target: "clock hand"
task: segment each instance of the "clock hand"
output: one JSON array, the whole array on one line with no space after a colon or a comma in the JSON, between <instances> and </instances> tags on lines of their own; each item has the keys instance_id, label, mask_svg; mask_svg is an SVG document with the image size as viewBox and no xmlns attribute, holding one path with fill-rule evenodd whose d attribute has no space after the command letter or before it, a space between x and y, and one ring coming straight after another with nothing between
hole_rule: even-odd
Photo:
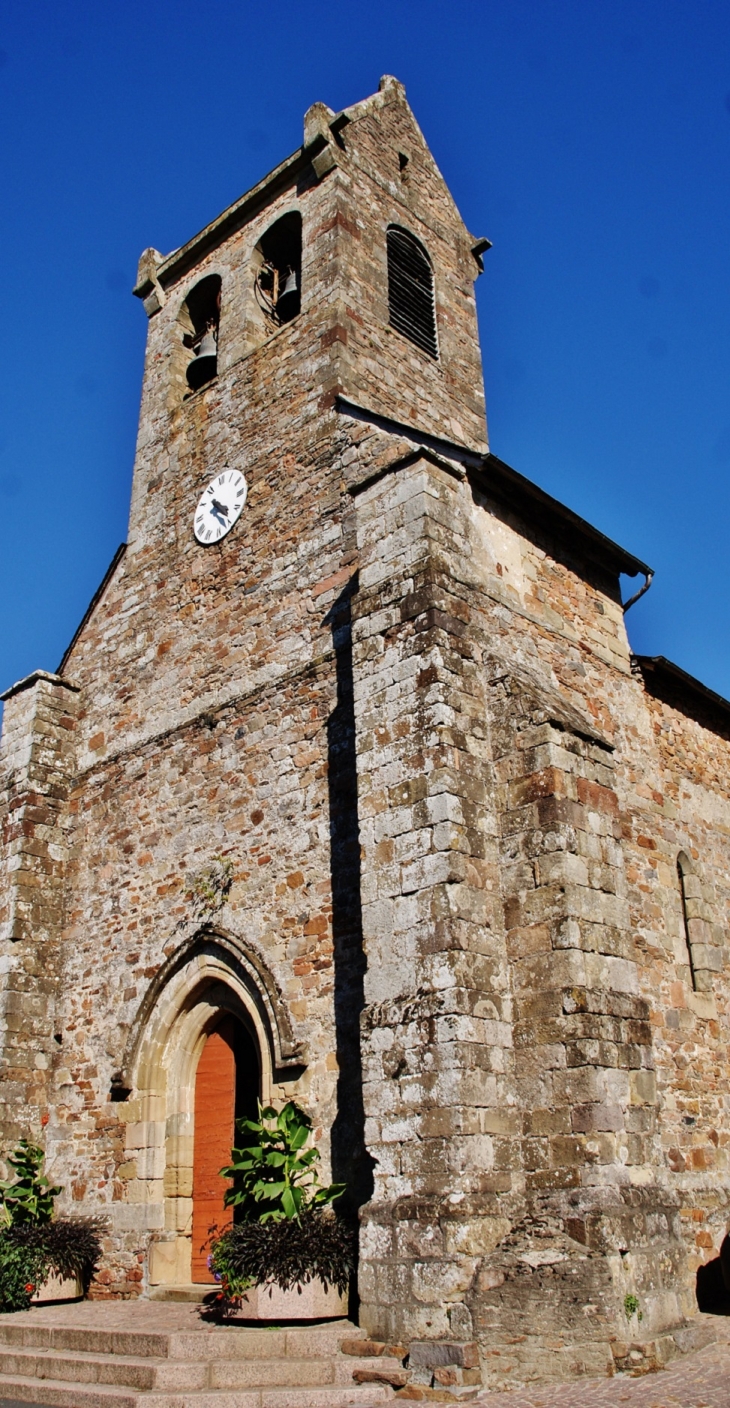
<instances>
[{"instance_id":1,"label":"clock hand","mask_svg":"<svg viewBox=\"0 0 730 1408\"><path fill-rule=\"evenodd\" d=\"M228 507L221 505L214 497L211 502L211 506L216 512L226 517L228 516Z\"/></svg>"}]
</instances>

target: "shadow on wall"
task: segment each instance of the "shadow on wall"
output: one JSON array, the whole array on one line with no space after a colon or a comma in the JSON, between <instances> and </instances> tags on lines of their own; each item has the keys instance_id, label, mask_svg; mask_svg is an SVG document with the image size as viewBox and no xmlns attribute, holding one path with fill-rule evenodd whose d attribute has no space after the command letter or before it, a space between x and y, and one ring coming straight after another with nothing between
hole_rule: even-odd
<instances>
[{"instance_id":1,"label":"shadow on wall","mask_svg":"<svg viewBox=\"0 0 730 1408\"><path fill-rule=\"evenodd\" d=\"M332 1131L332 1179L348 1183L341 1205L342 1212L356 1217L357 1209L370 1199L373 1191L372 1160L365 1147L360 1030L360 1017L364 1003L364 958L360 888L360 860L351 630L351 599L358 586L355 575L337 599L325 619L332 632L336 661L337 700L327 724L331 870L335 982L334 1001L338 1067L337 1112Z\"/></svg>"},{"instance_id":2,"label":"shadow on wall","mask_svg":"<svg viewBox=\"0 0 730 1408\"><path fill-rule=\"evenodd\" d=\"M721 1246L719 1256L698 1268L696 1282L696 1293L698 1308L701 1312L718 1315L730 1315L730 1235L726 1235Z\"/></svg>"}]
</instances>

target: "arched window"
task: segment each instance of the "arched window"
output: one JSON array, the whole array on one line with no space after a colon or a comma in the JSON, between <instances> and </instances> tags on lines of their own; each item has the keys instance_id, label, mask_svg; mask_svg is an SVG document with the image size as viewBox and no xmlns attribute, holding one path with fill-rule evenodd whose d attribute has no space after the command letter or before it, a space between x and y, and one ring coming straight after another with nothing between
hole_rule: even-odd
<instances>
[{"instance_id":1,"label":"arched window","mask_svg":"<svg viewBox=\"0 0 730 1408\"><path fill-rule=\"evenodd\" d=\"M434 359L438 358L438 349L435 314L433 272L429 258L422 244L404 228L393 225L387 229L388 295L390 325Z\"/></svg>"},{"instance_id":2,"label":"arched window","mask_svg":"<svg viewBox=\"0 0 730 1408\"><path fill-rule=\"evenodd\" d=\"M217 275L209 275L198 282L188 294L178 318L184 329L183 345L193 352L185 370L188 385L192 391L197 390L217 375L217 357L221 299L221 278Z\"/></svg>"},{"instance_id":3,"label":"arched window","mask_svg":"<svg viewBox=\"0 0 730 1408\"><path fill-rule=\"evenodd\" d=\"M302 222L300 212L293 211L287 213L270 226L257 245L254 256L256 301L270 330L289 322L300 313L301 302Z\"/></svg>"},{"instance_id":4,"label":"arched window","mask_svg":"<svg viewBox=\"0 0 730 1408\"><path fill-rule=\"evenodd\" d=\"M693 869L690 861L685 852L680 852L677 859L677 867L682 906L684 934L691 980L693 989L697 991L697 978L692 947L692 942L690 928L690 917L688 905L688 900L693 897L688 893L692 886Z\"/></svg>"}]
</instances>

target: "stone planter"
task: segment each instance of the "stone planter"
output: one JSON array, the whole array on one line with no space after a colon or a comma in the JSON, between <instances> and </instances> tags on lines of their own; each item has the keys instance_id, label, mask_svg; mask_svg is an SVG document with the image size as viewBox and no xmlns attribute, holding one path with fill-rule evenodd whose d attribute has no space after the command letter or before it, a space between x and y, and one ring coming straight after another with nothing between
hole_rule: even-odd
<instances>
[{"instance_id":1,"label":"stone planter","mask_svg":"<svg viewBox=\"0 0 730 1408\"><path fill-rule=\"evenodd\" d=\"M32 1303L46 1303L72 1300L83 1297L83 1290L78 1277L64 1278L52 1273L39 1287L32 1298Z\"/></svg>"},{"instance_id":2,"label":"stone planter","mask_svg":"<svg viewBox=\"0 0 730 1408\"><path fill-rule=\"evenodd\" d=\"M300 1292L296 1287L285 1292L273 1282L253 1287L245 1294L235 1318L246 1320L274 1321L338 1319L346 1317L348 1312L348 1294L341 1295L336 1287L329 1286L326 1290L321 1280L317 1278L302 1285Z\"/></svg>"}]
</instances>

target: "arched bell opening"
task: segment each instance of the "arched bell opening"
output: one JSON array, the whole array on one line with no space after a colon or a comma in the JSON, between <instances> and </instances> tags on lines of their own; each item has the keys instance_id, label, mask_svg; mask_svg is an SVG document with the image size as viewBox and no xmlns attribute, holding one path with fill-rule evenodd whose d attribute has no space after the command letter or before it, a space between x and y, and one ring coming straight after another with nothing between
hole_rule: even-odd
<instances>
[{"instance_id":1,"label":"arched bell opening","mask_svg":"<svg viewBox=\"0 0 730 1408\"><path fill-rule=\"evenodd\" d=\"M278 328L292 321L301 311L302 250L302 220L299 211L290 211L279 218L263 235L256 246L252 259L255 302L254 321L254 342L260 342Z\"/></svg>"},{"instance_id":2,"label":"arched bell opening","mask_svg":"<svg viewBox=\"0 0 730 1408\"><path fill-rule=\"evenodd\" d=\"M218 345L221 305L222 280L218 274L211 274L200 280L188 293L177 317L177 323L181 333L181 359L184 365L188 393L196 391L216 377L218 368Z\"/></svg>"}]
</instances>

